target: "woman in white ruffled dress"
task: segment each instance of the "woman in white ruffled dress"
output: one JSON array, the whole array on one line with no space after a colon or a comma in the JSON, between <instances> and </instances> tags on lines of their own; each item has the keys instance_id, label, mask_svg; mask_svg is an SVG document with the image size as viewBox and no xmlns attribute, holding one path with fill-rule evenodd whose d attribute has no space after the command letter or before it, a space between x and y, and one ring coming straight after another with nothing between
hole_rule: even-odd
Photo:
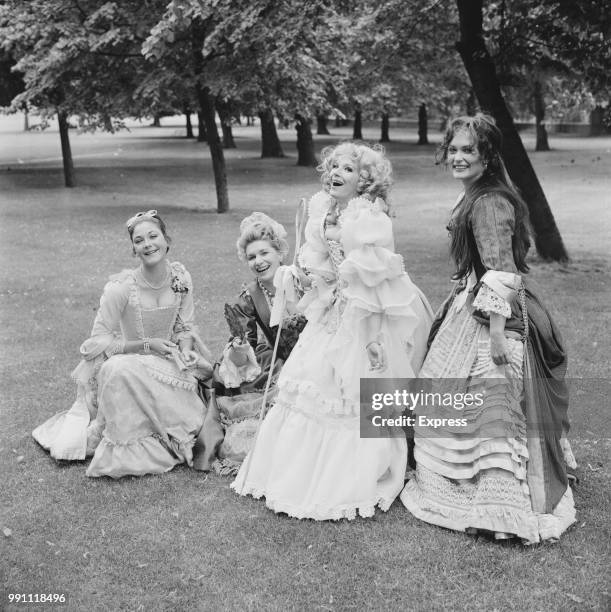
<instances>
[{"instance_id":1,"label":"woman in white ruffled dress","mask_svg":"<svg viewBox=\"0 0 611 612\"><path fill-rule=\"evenodd\" d=\"M196 374L203 377L211 375L209 354L193 327L194 304L191 277L182 264L168 261L169 240L164 223L155 210L136 214L127 223L134 255L141 260L140 267L111 276L105 287L90 338L83 343L80 350L83 359L73 373L77 386L77 399L70 410L55 415L33 431L33 437L57 460L82 460L93 454L86 473L90 477L109 476L115 478L124 476L163 473L180 463L192 464L193 447L204 420L206 408L198 394Z\"/></svg>"},{"instance_id":2,"label":"woman in white ruffled dress","mask_svg":"<svg viewBox=\"0 0 611 612\"><path fill-rule=\"evenodd\" d=\"M279 375L277 400L264 419L254 447L240 469L232 488L241 495L265 496L267 507L294 517L322 520L373 516L376 505L386 511L403 487L407 458L406 437L360 438L359 395L361 377L415 377L424 357L432 315L428 302L404 270L402 257L395 252L391 222L386 201L391 179L391 165L381 149L362 144L345 143L323 150L320 168L324 190L310 198L304 241L298 260L305 274L302 284L307 291L299 306L309 321Z\"/></svg>"}]
</instances>

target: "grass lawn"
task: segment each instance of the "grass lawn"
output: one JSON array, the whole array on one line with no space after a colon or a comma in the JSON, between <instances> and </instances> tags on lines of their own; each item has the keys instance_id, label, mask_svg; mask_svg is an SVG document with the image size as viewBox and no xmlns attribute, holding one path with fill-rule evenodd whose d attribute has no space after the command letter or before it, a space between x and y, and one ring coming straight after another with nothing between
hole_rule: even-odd
<instances>
[{"instance_id":1,"label":"grass lawn","mask_svg":"<svg viewBox=\"0 0 611 612\"><path fill-rule=\"evenodd\" d=\"M76 393L69 374L78 362L78 345L87 337L106 276L134 264L123 222L136 211L157 208L164 216L173 239L171 254L189 268L195 283L197 320L213 352L219 352L228 333L221 313L225 301L231 301L249 274L234 254L239 221L253 209L267 212L286 225L292 237L294 209L299 199L318 190L316 172L295 166L293 131L282 132L288 159L260 160L256 128L236 128L237 150L226 151L232 211L217 216L211 169L205 145L179 138L179 127L155 129L135 127L130 134L72 136L78 187L63 189L57 133L0 133L1 327L0 465L4 476L0 529L3 592L0 609L50 609L49 605L8 605L7 593L65 593L69 610L362 610L556 610L609 609L610 431L608 426L611 276L609 237L611 228L611 139L552 138L553 152L531 155L573 261L565 267L532 260L532 272L562 328L570 354L572 439L581 481L574 491L579 521L558 544L526 547L458 534L417 521L398 503L371 519L316 523L274 515L260 502L235 496L227 479L179 467L165 475L115 480L86 478L83 463L56 464L30 437L31 430L51 415L70 406ZM432 163L433 146L417 147L413 135L398 133L388 148L397 179L393 195L396 240L410 274L437 308L450 287L445 223L458 186ZM347 129L335 130L333 137L317 137L316 147L350 136ZM375 139L378 130L371 129L364 135Z\"/></svg>"}]
</instances>

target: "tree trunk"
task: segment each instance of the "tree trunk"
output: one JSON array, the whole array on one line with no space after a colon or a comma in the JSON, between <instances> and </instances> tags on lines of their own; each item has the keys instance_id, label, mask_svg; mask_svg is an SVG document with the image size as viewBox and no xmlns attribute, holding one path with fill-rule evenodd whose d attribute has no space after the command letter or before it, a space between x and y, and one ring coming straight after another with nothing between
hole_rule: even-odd
<instances>
[{"instance_id":1,"label":"tree trunk","mask_svg":"<svg viewBox=\"0 0 611 612\"><path fill-rule=\"evenodd\" d=\"M534 99L536 134L536 151L548 151L550 150L546 128L544 123L545 111L545 104L540 79L535 79L533 95Z\"/></svg>"},{"instance_id":2,"label":"tree trunk","mask_svg":"<svg viewBox=\"0 0 611 612\"><path fill-rule=\"evenodd\" d=\"M189 108L185 107L183 112L184 112L185 117L186 121L186 138L190 139L194 138L194 134L193 129L191 118L191 111Z\"/></svg>"},{"instance_id":3,"label":"tree trunk","mask_svg":"<svg viewBox=\"0 0 611 612\"><path fill-rule=\"evenodd\" d=\"M589 135L591 136L602 135L604 132L604 111L603 107L598 103L597 106L591 111L590 116L590 126Z\"/></svg>"},{"instance_id":4,"label":"tree trunk","mask_svg":"<svg viewBox=\"0 0 611 612\"><path fill-rule=\"evenodd\" d=\"M297 163L298 166L314 167L317 165L317 161L314 152L313 138L309 119L297 113L295 117L296 122L298 158Z\"/></svg>"},{"instance_id":5,"label":"tree trunk","mask_svg":"<svg viewBox=\"0 0 611 612\"><path fill-rule=\"evenodd\" d=\"M75 182L74 169L69 136L69 132L68 119L66 113L62 111L58 111L58 119L62 153L63 165L65 184L66 187L75 187Z\"/></svg>"},{"instance_id":6,"label":"tree trunk","mask_svg":"<svg viewBox=\"0 0 611 612\"><path fill-rule=\"evenodd\" d=\"M231 103L228 101L224 101L217 98L215 106L220 119L223 138L223 148L227 149L236 147L232 131L231 120L232 122L231 111Z\"/></svg>"},{"instance_id":7,"label":"tree trunk","mask_svg":"<svg viewBox=\"0 0 611 612\"><path fill-rule=\"evenodd\" d=\"M462 58L481 108L493 115L504 136L503 157L512 179L520 189L529 209L531 220L535 233L535 244L538 252L543 258L559 261L567 261L568 257L549 205L514 124L501 92L493 62L484 43L482 21L482 8L483 0L457 0L460 24L461 39L456 46Z\"/></svg>"},{"instance_id":8,"label":"tree trunk","mask_svg":"<svg viewBox=\"0 0 611 612\"><path fill-rule=\"evenodd\" d=\"M198 89L198 99L205 126L207 137L207 141L210 151L212 160L216 191L217 199L217 213L223 213L229 211L229 204L226 168L224 154L215 119L215 107L214 100L208 88L199 86Z\"/></svg>"},{"instance_id":9,"label":"tree trunk","mask_svg":"<svg viewBox=\"0 0 611 612\"><path fill-rule=\"evenodd\" d=\"M362 111L360 107L356 107L354 113L353 137L354 140L358 140L363 138L362 133Z\"/></svg>"},{"instance_id":10,"label":"tree trunk","mask_svg":"<svg viewBox=\"0 0 611 612\"><path fill-rule=\"evenodd\" d=\"M327 117L323 114L317 114L317 135L330 135L327 125Z\"/></svg>"},{"instance_id":11,"label":"tree trunk","mask_svg":"<svg viewBox=\"0 0 611 612\"><path fill-rule=\"evenodd\" d=\"M27 104L23 104L24 122L24 131L29 131L30 128L29 123L29 117Z\"/></svg>"},{"instance_id":12,"label":"tree trunk","mask_svg":"<svg viewBox=\"0 0 611 612\"><path fill-rule=\"evenodd\" d=\"M389 116L388 112L384 111L381 117L381 135L380 142L383 143L390 142L389 133Z\"/></svg>"},{"instance_id":13,"label":"tree trunk","mask_svg":"<svg viewBox=\"0 0 611 612\"><path fill-rule=\"evenodd\" d=\"M261 154L261 158L283 158L284 154L278 136L272 108L266 107L258 113L260 119L261 131L261 141L262 145Z\"/></svg>"},{"instance_id":14,"label":"tree trunk","mask_svg":"<svg viewBox=\"0 0 611 612\"><path fill-rule=\"evenodd\" d=\"M340 127L342 126L342 122L340 117L338 113L335 118L335 127L339 128Z\"/></svg>"},{"instance_id":15,"label":"tree trunk","mask_svg":"<svg viewBox=\"0 0 611 612\"><path fill-rule=\"evenodd\" d=\"M198 136L197 138L198 142L207 142L207 138L206 127L202 110L201 109L197 111L198 121Z\"/></svg>"},{"instance_id":16,"label":"tree trunk","mask_svg":"<svg viewBox=\"0 0 611 612\"><path fill-rule=\"evenodd\" d=\"M428 137L428 118L426 106L423 102L419 107L418 116L418 135L419 139L417 145L425 145L429 144Z\"/></svg>"},{"instance_id":17,"label":"tree trunk","mask_svg":"<svg viewBox=\"0 0 611 612\"><path fill-rule=\"evenodd\" d=\"M477 105L477 101L475 93L473 88L470 88L468 96L466 102L466 110L467 114L472 116L478 111Z\"/></svg>"},{"instance_id":18,"label":"tree trunk","mask_svg":"<svg viewBox=\"0 0 611 612\"><path fill-rule=\"evenodd\" d=\"M152 127L161 127L160 119L160 114L156 113L155 113L153 117L153 120Z\"/></svg>"},{"instance_id":19,"label":"tree trunk","mask_svg":"<svg viewBox=\"0 0 611 612\"><path fill-rule=\"evenodd\" d=\"M103 118L104 126L105 131L112 133L115 131L113 126L111 117L107 114L104 114Z\"/></svg>"},{"instance_id":20,"label":"tree trunk","mask_svg":"<svg viewBox=\"0 0 611 612\"><path fill-rule=\"evenodd\" d=\"M226 122L221 119L221 126L223 138L222 141L223 148L228 149L237 148L232 132L232 128L230 120Z\"/></svg>"}]
</instances>

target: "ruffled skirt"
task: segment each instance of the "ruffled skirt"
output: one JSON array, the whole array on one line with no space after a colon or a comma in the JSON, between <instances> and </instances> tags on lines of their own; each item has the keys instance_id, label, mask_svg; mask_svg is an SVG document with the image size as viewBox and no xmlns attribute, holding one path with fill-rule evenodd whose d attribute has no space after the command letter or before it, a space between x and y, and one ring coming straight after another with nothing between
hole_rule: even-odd
<instances>
[{"instance_id":1,"label":"ruffled skirt","mask_svg":"<svg viewBox=\"0 0 611 612\"><path fill-rule=\"evenodd\" d=\"M267 506L276 512L283 512L294 517L322 520L373 516L376 506L387 511L403 486L407 459L407 445L404 437L360 438L359 378L375 375L367 369L369 365L365 347L370 338L367 323L368 311L352 299L343 310L338 303L317 321L309 321L281 372L276 402L264 419L255 446L244 462L232 487L239 494L265 498ZM427 303L405 275L395 282L405 284L400 295L407 297L400 308L397 304L392 316L383 316L382 330L388 367L376 376L407 376L420 366L424 354L430 319Z\"/></svg>"},{"instance_id":2,"label":"ruffled skirt","mask_svg":"<svg viewBox=\"0 0 611 612\"><path fill-rule=\"evenodd\" d=\"M445 430L438 432L428 427L415 426L415 457L417 464L415 479L409 481L401 494L401 501L416 517L433 524L459 531L479 530L515 535L528 544L547 539L556 539L576 520L572 494L569 487L551 514L533 512L527 478L528 458L526 421L521 408L523 392L523 343L517 339L507 338L511 354L510 363L504 366L495 366L490 355L490 337L488 328L476 321L471 314L471 299L463 307L458 310L450 308L431 347L420 374L420 378L453 378L465 380L465 392L473 394L484 392L484 405L463 410L459 416L466 419L467 425L454 431Z\"/></svg>"},{"instance_id":3,"label":"ruffled skirt","mask_svg":"<svg viewBox=\"0 0 611 612\"><path fill-rule=\"evenodd\" d=\"M103 363L95 376L97 387L97 417L87 426L89 415L78 400L71 410L54 416L33 432L35 439L57 457L54 450L63 447L62 435L86 436L87 454L94 454L86 473L91 477L108 476L114 478L125 476L164 473L180 463L192 464L192 449L204 419L205 406L196 391L197 385L195 378L189 373L179 371L174 363L154 355L115 355ZM83 411L87 421L73 426L71 422L83 417ZM85 458L64 456L59 458Z\"/></svg>"}]
</instances>

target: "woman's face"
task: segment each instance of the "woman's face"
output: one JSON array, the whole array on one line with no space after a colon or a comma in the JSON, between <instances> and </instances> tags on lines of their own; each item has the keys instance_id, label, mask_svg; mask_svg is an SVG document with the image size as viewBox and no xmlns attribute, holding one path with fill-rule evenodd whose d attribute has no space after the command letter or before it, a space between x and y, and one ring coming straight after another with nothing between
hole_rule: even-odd
<instances>
[{"instance_id":1,"label":"woman's face","mask_svg":"<svg viewBox=\"0 0 611 612\"><path fill-rule=\"evenodd\" d=\"M448 162L451 166L454 178L462 181L465 187L469 186L482 176L484 169L483 160L470 134L464 130L459 130L454 135L448 147Z\"/></svg>"},{"instance_id":2,"label":"woman's face","mask_svg":"<svg viewBox=\"0 0 611 612\"><path fill-rule=\"evenodd\" d=\"M271 284L276 271L281 263L281 255L277 249L267 240L256 240L251 242L246 246L245 251L246 261L250 270L257 279L263 283Z\"/></svg>"},{"instance_id":3,"label":"woman's face","mask_svg":"<svg viewBox=\"0 0 611 612\"><path fill-rule=\"evenodd\" d=\"M154 266L165 258L168 250L168 244L158 224L152 221L144 221L135 226L132 236L132 241L134 252L145 266Z\"/></svg>"},{"instance_id":4,"label":"woman's face","mask_svg":"<svg viewBox=\"0 0 611 612\"><path fill-rule=\"evenodd\" d=\"M332 160L331 169L329 173L329 194L340 203L346 203L351 199L358 195L359 169L358 163L354 159L348 155L339 155Z\"/></svg>"}]
</instances>

